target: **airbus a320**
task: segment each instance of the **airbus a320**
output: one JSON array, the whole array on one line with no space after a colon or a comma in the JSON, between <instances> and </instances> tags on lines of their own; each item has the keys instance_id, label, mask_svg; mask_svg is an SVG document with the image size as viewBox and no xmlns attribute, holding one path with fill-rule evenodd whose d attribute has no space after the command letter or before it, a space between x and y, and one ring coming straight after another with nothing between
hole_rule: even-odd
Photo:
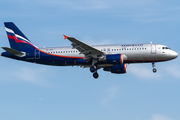
<instances>
[{"instance_id":1,"label":"airbus a320","mask_svg":"<svg viewBox=\"0 0 180 120\"><path fill-rule=\"evenodd\" d=\"M18 28L14 23L10 22L5 22L4 24L8 39L9 39L10 47L1 47L6 51L1 54L2 56L18 60L35 63L47 65L60 66L81 66L85 68L89 68L92 73L94 78L99 78L97 71L102 68L105 72L106 71L117 74L121 74L126 73L127 68L127 64L136 63L152 63L153 71L156 74L155 62L161 62L168 61L174 59L178 57L178 53L172 50L168 47L164 45L160 44L155 44L151 43L147 44L130 44L108 45L98 45L94 46L88 45L72 37L65 36L64 34L64 38L69 40L72 43L70 47L59 47L39 48L32 44L32 43Z\"/></svg>"}]
</instances>

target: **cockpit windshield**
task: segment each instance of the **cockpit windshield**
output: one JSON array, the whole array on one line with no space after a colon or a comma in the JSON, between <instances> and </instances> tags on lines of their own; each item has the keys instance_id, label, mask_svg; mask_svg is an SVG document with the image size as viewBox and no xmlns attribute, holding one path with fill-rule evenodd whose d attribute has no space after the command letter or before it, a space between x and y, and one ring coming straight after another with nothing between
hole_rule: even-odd
<instances>
[{"instance_id":1,"label":"cockpit windshield","mask_svg":"<svg viewBox=\"0 0 180 120\"><path fill-rule=\"evenodd\" d=\"M162 49L171 49L168 47L162 47Z\"/></svg>"}]
</instances>

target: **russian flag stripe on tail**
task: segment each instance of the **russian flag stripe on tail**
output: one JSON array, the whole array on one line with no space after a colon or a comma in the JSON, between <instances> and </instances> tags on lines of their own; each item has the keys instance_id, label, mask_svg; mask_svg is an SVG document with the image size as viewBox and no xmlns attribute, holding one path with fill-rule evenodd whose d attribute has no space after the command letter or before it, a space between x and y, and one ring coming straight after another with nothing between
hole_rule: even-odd
<instances>
[{"instance_id":1,"label":"russian flag stripe on tail","mask_svg":"<svg viewBox=\"0 0 180 120\"><path fill-rule=\"evenodd\" d=\"M11 48L17 50L33 49L37 49L37 47L33 45L29 39L22 33L14 23L10 22L6 22L4 23L7 34L10 44Z\"/></svg>"},{"instance_id":2,"label":"russian flag stripe on tail","mask_svg":"<svg viewBox=\"0 0 180 120\"><path fill-rule=\"evenodd\" d=\"M18 35L23 37L24 38L28 40L28 39L18 28L13 22L5 22L4 24L6 25L4 26L10 30L7 32L13 32Z\"/></svg>"}]
</instances>

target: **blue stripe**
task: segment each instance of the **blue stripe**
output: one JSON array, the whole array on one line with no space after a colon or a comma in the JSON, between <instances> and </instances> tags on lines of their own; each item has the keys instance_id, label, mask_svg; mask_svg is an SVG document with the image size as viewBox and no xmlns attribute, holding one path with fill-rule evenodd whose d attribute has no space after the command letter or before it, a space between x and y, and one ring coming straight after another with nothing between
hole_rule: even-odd
<instances>
[{"instance_id":1,"label":"blue stripe","mask_svg":"<svg viewBox=\"0 0 180 120\"><path fill-rule=\"evenodd\" d=\"M15 35L14 33L7 32L8 35L16 36Z\"/></svg>"}]
</instances>

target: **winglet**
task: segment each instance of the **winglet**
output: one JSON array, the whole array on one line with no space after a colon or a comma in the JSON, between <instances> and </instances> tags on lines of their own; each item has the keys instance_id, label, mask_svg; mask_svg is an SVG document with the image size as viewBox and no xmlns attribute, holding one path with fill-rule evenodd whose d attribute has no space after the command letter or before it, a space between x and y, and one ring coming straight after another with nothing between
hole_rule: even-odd
<instances>
[{"instance_id":1,"label":"winglet","mask_svg":"<svg viewBox=\"0 0 180 120\"><path fill-rule=\"evenodd\" d=\"M66 39L69 37L65 35L63 35L65 40Z\"/></svg>"}]
</instances>

